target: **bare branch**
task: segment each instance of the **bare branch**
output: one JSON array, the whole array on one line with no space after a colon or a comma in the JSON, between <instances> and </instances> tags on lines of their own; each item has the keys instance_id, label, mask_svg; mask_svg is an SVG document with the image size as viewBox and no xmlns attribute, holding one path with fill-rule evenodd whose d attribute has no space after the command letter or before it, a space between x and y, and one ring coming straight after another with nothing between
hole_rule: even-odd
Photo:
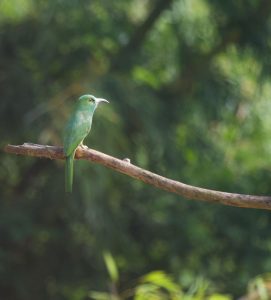
<instances>
[{"instance_id":1,"label":"bare branch","mask_svg":"<svg viewBox=\"0 0 271 300\"><path fill-rule=\"evenodd\" d=\"M100 164L117 171L166 191L177 194L189 199L223 204L226 205L247 208L254 208L271 210L271 196L260 196L229 193L201 188L189 185L170 179L161 176L133 165L129 159L121 160L92 149L79 147L76 152L76 159L82 159L91 161ZM31 156L42 157L53 159L65 159L62 147L41 145L29 143L26 143L22 145L7 145L4 150L9 153Z\"/></svg>"}]
</instances>

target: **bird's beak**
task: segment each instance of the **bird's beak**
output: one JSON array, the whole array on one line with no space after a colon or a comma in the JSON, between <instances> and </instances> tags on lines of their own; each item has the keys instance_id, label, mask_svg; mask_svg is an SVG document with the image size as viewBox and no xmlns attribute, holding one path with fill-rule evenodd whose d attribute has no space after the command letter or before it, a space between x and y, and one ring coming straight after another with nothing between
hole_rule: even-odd
<instances>
[{"instance_id":1,"label":"bird's beak","mask_svg":"<svg viewBox=\"0 0 271 300\"><path fill-rule=\"evenodd\" d=\"M99 104L101 102L109 103L109 101L105 99L101 98L96 98L96 102Z\"/></svg>"}]
</instances>

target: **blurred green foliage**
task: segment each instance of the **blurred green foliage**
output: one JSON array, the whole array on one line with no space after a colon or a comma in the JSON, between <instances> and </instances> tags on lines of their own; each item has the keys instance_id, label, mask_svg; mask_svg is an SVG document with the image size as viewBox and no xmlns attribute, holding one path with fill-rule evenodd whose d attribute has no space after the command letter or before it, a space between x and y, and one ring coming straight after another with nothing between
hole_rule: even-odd
<instances>
[{"instance_id":1,"label":"blurred green foliage","mask_svg":"<svg viewBox=\"0 0 271 300\"><path fill-rule=\"evenodd\" d=\"M91 147L120 158L129 157L132 163L160 174L195 185L233 192L271 195L271 118L270 86L271 48L271 1L263 0L170 0L166 1L134 0L101 1L95 0L0 0L0 124L1 147L8 143L18 144L26 142L61 145L63 128L73 102L81 94L90 93L110 100L110 105L98 110L95 116L92 131L85 143ZM111 280L121 290L137 285L130 282L143 277L136 289L138 299L144 299L147 286L155 293L175 293L185 295L202 277L202 282L210 282L212 287L208 294L220 299L229 294L235 297L245 294L248 281L258 274L269 272L271 267L270 212L249 210L191 202L148 186L105 168L81 161L76 162L74 192L69 198L64 192L64 173L63 162L10 155L0 153L0 299L87 299L91 291L108 291L108 279L103 252L107 258L107 268L111 269ZM163 273L149 273L153 270L163 270ZM252 287L261 287L260 281Z\"/></svg>"},{"instance_id":2,"label":"blurred green foliage","mask_svg":"<svg viewBox=\"0 0 271 300\"><path fill-rule=\"evenodd\" d=\"M215 289L212 283L202 277L195 277L192 283L184 292L180 284L175 282L172 276L162 271L153 271L143 276L137 280L135 286L131 286L122 291L119 290L119 276L117 279L112 273L112 265L115 270L118 268L116 262L110 253L106 252L104 259L110 280L109 291L107 292L92 291L87 295L94 300L122 300L126 299L145 300L162 300L166 299L171 300L233 300L232 296L228 294L221 294L213 292ZM238 299L242 300L267 300L271 298L271 278L270 273L266 273L255 278L249 282L247 289L247 293ZM110 256L110 264L107 262Z\"/></svg>"}]
</instances>

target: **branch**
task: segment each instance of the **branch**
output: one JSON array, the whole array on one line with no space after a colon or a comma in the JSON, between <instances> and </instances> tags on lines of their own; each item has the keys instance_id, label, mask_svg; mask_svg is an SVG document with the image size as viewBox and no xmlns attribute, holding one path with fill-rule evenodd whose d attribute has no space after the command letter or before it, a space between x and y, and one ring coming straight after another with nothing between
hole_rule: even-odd
<instances>
[{"instance_id":1,"label":"branch","mask_svg":"<svg viewBox=\"0 0 271 300\"><path fill-rule=\"evenodd\" d=\"M218 191L201 188L189 185L170 179L161 176L138 167L130 163L129 159L121 160L92 149L79 147L76 152L75 159L82 159L94 162L139 180L163 190L180 195L188 199L205 201L207 202L218 203L226 205L247 208L253 208L271 210L271 197L267 196L260 196L229 193ZM62 147L41 145L29 143L25 143L22 145L7 145L4 150L9 153L31 156L42 157L53 159L65 159Z\"/></svg>"}]
</instances>

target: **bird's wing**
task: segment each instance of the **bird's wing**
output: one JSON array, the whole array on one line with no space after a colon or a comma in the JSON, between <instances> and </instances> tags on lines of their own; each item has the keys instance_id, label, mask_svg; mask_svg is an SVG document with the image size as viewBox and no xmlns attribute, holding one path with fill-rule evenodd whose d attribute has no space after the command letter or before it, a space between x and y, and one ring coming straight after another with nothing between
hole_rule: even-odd
<instances>
[{"instance_id":1,"label":"bird's wing","mask_svg":"<svg viewBox=\"0 0 271 300\"><path fill-rule=\"evenodd\" d=\"M64 131L64 152L65 156L71 155L73 151L74 151L87 135L89 133L91 126L91 124L88 119L84 118L81 113L77 111L72 116L67 124L67 125Z\"/></svg>"}]
</instances>

